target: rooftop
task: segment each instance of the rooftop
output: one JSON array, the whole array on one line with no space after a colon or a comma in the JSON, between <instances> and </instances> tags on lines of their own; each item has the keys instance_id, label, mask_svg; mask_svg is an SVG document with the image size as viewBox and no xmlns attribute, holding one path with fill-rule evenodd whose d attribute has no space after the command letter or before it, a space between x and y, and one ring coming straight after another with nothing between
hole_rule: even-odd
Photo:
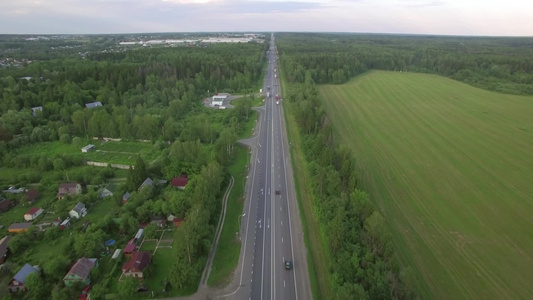
<instances>
[{"instance_id":1,"label":"rooftop","mask_svg":"<svg viewBox=\"0 0 533 300\"><path fill-rule=\"evenodd\" d=\"M38 207L33 207L31 208L30 208L26 214L32 215L39 211L40 210L42 209Z\"/></svg>"},{"instance_id":2,"label":"rooftop","mask_svg":"<svg viewBox=\"0 0 533 300\"><path fill-rule=\"evenodd\" d=\"M84 257L80 259L72 266L72 267L66 275L65 278L66 278L71 275L75 275L81 278L85 279L89 275L92 268L94 267L95 263L94 259L88 259Z\"/></svg>"},{"instance_id":3,"label":"rooftop","mask_svg":"<svg viewBox=\"0 0 533 300\"><path fill-rule=\"evenodd\" d=\"M38 272L38 270L30 265L29 264L25 264L13 278L16 280L21 283L25 283L26 278L29 274L33 273Z\"/></svg>"}]
</instances>

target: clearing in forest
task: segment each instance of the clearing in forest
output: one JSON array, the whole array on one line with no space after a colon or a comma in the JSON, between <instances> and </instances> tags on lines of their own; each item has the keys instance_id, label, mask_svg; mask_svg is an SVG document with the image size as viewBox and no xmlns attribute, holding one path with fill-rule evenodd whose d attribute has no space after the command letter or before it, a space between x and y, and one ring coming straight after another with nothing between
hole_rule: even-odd
<instances>
[{"instance_id":1,"label":"clearing in forest","mask_svg":"<svg viewBox=\"0 0 533 300\"><path fill-rule=\"evenodd\" d=\"M424 299L533 299L531 284L531 272L533 268L533 136L533 97L500 94L479 89L442 77L426 74L374 71L342 85L320 85L320 92L330 120L340 141L353 149L360 171L360 187L371 195L389 222L397 252L403 265L410 267L419 296Z\"/></svg>"}]
</instances>

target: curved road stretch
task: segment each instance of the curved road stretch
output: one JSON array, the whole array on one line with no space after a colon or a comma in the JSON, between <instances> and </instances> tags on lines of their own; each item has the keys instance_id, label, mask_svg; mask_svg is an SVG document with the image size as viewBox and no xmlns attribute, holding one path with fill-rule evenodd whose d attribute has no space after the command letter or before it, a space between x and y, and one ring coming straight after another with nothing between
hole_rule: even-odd
<instances>
[{"instance_id":1,"label":"curved road stretch","mask_svg":"<svg viewBox=\"0 0 533 300\"><path fill-rule=\"evenodd\" d=\"M279 78L274 78L277 73L276 49L273 36L268 54L269 64L265 78L264 93L270 92L270 96L266 98L264 106L259 109L261 115L257 130L252 158L252 173L248 178L247 200L244 209L242 220L242 248L239 266L239 286L237 290L223 298L246 299L291 299L312 299L308 275L307 258L295 195L293 177L289 159L288 144L282 110L282 99L279 87ZM290 270L285 270L284 260L291 260L294 267ZM276 103L275 94L280 94L279 104ZM276 191L281 192L277 196Z\"/></svg>"}]
</instances>

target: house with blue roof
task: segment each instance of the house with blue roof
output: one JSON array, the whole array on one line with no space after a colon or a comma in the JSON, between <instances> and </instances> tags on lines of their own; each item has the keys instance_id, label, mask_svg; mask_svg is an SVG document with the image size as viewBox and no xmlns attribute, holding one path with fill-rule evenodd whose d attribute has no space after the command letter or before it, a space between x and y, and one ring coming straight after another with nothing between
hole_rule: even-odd
<instances>
[{"instance_id":1,"label":"house with blue roof","mask_svg":"<svg viewBox=\"0 0 533 300\"><path fill-rule=\"evenodd\" d=\"M153 180L151 178L147 178L141 185L138 190L140 191L144 188L148 186L153 186Z\"/></svg>"},{"instance_id":2,"label":"house with blue roof","mask_svg":"<svg viewBox=\"0 0 533 300\"><path fill-rule=\"evenodd\" d=\"M123 195L122 200L122 204L126 204L130 197L131 196L129 192L127 192Z\"/></svg>"},{"instance_id":3,"label":"house with blue roof","mask_svg":"<svg viewBox=\"0 0 533 300\"><path fill-rule=\"evenodd\" d=\"M40 271L35 267L30 266L32 265L27 264L26 263L13 278L8 285L8 288L11 293L16 293L20 291L26 291L28 288L24 285L26 281L27 276L32 273L37 273Z\"/></svg>"},{"instance_id":4,"label":"house with blue roof","mask_svg":"<svg viewBox=\"0 0 533 300\"><path fill-rule=\"evenodd\" d=\"M90 109L98 107L102 107L103 106L101 102L97 101L95 102L87 103L85 104L86 108Z\"/></svg>"}]
</instances>

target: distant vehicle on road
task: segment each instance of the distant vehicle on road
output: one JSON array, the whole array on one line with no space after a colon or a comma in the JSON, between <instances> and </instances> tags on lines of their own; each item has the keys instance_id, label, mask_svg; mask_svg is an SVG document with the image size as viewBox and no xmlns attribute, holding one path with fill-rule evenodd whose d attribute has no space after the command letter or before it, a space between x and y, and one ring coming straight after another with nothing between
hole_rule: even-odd
<instances>
[{"instance_id":1,"label":"distant vehicle on road","mask_svg":"<svg viewBox=\"0 0 533 300\"><path fill-rule=\"evenodd\" d=\"M279 101L276 101L276 104L279 105Z\"/></svg>"},{"instance_id":2,"label":"distant vehicle on road","mask_svg":"<svg viewBox=\"0 0 533 300\"><path fill-rule=\"evenodd\" d=\"M279 95L277 93L275 97L277 101L278 99L279 101Z\"/></svg>"},{"instance_id":3,"label":"distant vehicle on road","mask_svg":"<svg viewBox=\"0 0 533 300\"><path fill-rule=\"evenodd\" d=\"M276 190L275 193L276 195L280 195L280 190Z\"/></svg>"},{"instance_id":4,"label":"distant vehicle on road","mask_svg":"<svg viewBox=\"0 0 533 300\"><path fill-rule=\"evenodd\" d=\"M286 260L285 263L285 269L288 270L292 269L292 261L290 260Z\"/></svg>"}]
</instances>

